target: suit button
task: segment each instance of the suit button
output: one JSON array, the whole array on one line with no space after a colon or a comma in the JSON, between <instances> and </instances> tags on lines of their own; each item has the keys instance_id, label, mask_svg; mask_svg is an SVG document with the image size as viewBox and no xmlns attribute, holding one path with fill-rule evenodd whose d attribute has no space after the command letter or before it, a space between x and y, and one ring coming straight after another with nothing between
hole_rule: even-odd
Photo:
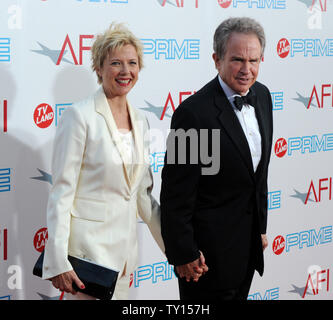
<instances>
[{"instance_id":1,"label":"suit button","mask_svg":"<svg viewBox=\"0 0 333 320\"><path fill-rule=\"evenodd\" d=\"M126 201L129 201L131 197L128 195L127 195L124 197Z\"/></svg>"}]
</instances>

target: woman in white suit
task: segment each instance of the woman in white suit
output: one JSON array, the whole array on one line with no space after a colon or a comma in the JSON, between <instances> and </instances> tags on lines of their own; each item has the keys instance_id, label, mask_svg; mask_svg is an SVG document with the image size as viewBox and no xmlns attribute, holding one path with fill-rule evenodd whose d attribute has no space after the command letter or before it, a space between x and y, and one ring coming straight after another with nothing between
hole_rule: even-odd
<instances>
[{"instance_id":1,"label":"woman in white suit","mask_svg":"<svg viewBox=\"0 0 333 320\"><path fill-rule=\"evenodd\" d=\"M137 213L147 225L162 251L165 252L160 230L160 215L159 206L151 195L153 181L148 160L149 152L143 141L149 127L146 118L129 105L126 97L137 81L139 72L142 67L143 51L141 43L127 28L120 24L111 24L110 28L103 34L97 36L92 47L92 66L97 75L101 87L94 95L68 108L63 114L55 136L52 164L53 185L49 198L47 210L48 240L45 250L43 269L43 279L51 279L55 287L68 293L67 299L86 299L93 298L73 289L72 282L84 289L84 285L77 276L68 260L67 255L76 256L119 271L115 292L114 299L127 299L129 288L129 277L136 267L137 257Z\"/></svg>"}]
</instances>

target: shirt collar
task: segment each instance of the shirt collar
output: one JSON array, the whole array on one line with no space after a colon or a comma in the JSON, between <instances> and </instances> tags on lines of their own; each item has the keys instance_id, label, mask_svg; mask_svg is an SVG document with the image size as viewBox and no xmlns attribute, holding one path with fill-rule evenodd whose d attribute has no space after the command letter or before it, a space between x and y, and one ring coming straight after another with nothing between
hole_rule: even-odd
<instances>
[{"instance_id":1,"label":"shirt collar","mask_svg":"<svg viewBox=\"0 0 333 320\"><path fill-rule=\"evenodd\" d=\"M233 103L233 101L236 96L241 96L241 95L237 93L226 84L222 79L220 75L218 75L218 79L221 86L227 97L229 101L235 109L234 101ZM249 90L245 93L247 94L249 91Z\"/></svg>"}]
</instances>

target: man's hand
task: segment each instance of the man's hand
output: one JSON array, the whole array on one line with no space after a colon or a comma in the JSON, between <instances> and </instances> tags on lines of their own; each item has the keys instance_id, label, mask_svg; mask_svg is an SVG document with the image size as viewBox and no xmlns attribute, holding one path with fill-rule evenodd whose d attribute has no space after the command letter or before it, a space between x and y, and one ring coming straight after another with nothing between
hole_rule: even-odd
<instances>
[{"instance_id":1,"label":"man's hand","mask_svg":"<svg viewBox=\"0 0 333 320\"><path fill-rule=\"evenodd\" d=\"M70 293L74 295L76 294L76 292L73 288L72 283L75 282L75 283L79 288L84 289L85 287L84 285L73 270L71 270L71 271L63 273L52 278L52 282L53 286L61 291L66 291L64 292Z\"/></svg>"},{"instance_id":2,"label":"man's hand","mask_svg":"<svg viewBox=\"0 0 333 320\"><path fill-rule=\"evenodd\" d=\"M187 282L188 282L192 279L194 280L193 281L197 282L201 276L205 274L208 270L208 266L205 264L205 260L204 256L200 250L200 257L192 262L183 265L177 266L176 265L176 270L180 277L181 278L185 277Z\"/></svg>"},{"instance_id":3,"label":"man's hand","mask_svg":"<svg viewBox=\"0 0 333 320\"><path fill-rule=\"evenodd\" d=\"M263 251L265 250L268 245L268 242L266 234L261 234L262 245Z\"/></svg>"}]
</instances>

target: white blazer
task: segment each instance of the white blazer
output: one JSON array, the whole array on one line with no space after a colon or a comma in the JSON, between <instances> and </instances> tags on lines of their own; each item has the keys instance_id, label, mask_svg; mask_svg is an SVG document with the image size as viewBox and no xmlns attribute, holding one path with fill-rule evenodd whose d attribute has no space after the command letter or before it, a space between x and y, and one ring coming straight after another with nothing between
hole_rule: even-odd
<instances>
[{"instance_id":1,"label":"white blazer","mask_svg":"<svg viewBox=\"0 0 333 320\"><path fill-rule=\"evenodd\" d=\"M73 256L80 257L122 272L126 264L126 274L133 272L137 262L137 212L148 227L163 252L164 248L160 226L160 209L158 204L151 194L153 184L152 175L148 161L149 151L144 142L144 136L149 128L146 118L128 104L128 108L132 124L135 142L137 162L133 168L133 177L131 181L124 163L124 150L118 130L102 87L94 95L85 100L73 105L65 111L58 126L55 138L52 162L53 185L48 199L47 212L48 240L45 249L43 268L43 280L73 269L67 258L68 254Z\"/></svg>"}]
</instances>

